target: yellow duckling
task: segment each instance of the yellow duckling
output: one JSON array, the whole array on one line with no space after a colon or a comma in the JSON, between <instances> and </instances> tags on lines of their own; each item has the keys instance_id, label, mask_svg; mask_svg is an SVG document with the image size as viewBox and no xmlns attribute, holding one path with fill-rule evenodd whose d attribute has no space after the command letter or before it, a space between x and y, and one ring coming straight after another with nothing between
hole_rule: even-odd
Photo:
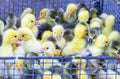
<instances>
[{"instance_id":1,"label":"yellow duckling","mask_svg":"<svg viewBox=\"0 0 120 79\"><path fill-rule=\"evenodd\" d=\"M36 26L35 27L35 23L36 19L35 16L31 14L27 14L23 19L22 17L21 25L22 27L26 27L30 29L35 36L36 38L38 34L38 30Z\"/></svg>"},{"instance_id":2,"label":"yellow duckling","mask_svg":"<svg viewBox=\"0 0 120 79\"><path fill-rule=\"evenodd\" d=\"M64 48L62 52L63 56L73 55L80 54L81 51L86 47L86 43L85 36L87 33L87 27L85 25L81 24L77 24L74 30L74 36L73 40L69 43L67 43L67 44Z\"/></svg>"},{"instance_id":3,"label":"yellow duckling","mask_svg":"<svg viewBox=\"0 0 120 79\"><path fill-rule=\"evenodd\" d=\"M46 23L46 15L48 11L48 9L47 8L43 8L40 12L39 20L39 24L42 24Z\"/></svg>"}]
</instances>

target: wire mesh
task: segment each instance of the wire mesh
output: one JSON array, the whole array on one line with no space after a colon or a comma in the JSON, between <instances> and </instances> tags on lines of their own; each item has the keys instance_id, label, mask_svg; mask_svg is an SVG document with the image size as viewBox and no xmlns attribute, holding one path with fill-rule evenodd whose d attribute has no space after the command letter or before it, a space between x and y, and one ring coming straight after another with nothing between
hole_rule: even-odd
<instances>
[{"instance_id":1,"label":"wire mesh","mask_svg":"<svg viewBox=\"0 0 120 79\"><path fill-rule=\"evenodd\" d=\"M118 61L118 57L26 57L28 58L20 57L19 58L13 57L0 57L0 79L6 79L10 77L10 78L15 79L58 79L56 78L63 79L120 79L120 62ZM67 5L70 3L77 3L82 2L86 4L89 9L93 7L98 7L100 12L104 12L115 15L116 19L116 21L114 29L120 31L120 27L119 29L120 23L120 11L116 4L115 0L0 0L0 19L6 20L5 19L9 13L13 13L19 17L22 12L25 8L30 7L35 11L37 17L39 15L39 11L43 8L48 8L61 7L65 9L66 9L66 5ZM80 62L76 63L72 61L75 59L81 60L85 60L84 62ZM21 63L17 62L17 60L22 60L25 62ZM93 64L97 64L97 66L95 68ZM97 4L94 4L95 1L98 1ZM82 64L86 64L85 65L83 69ZM7 61L8 59L9 61L9 62Z\"/></svg>"},{"instance_id":2,"label":"wire mesh","mask_svg":"<svg viewBox=\"0 0 120 79\"><path fill-rule=\"evenodd\" d=\"M120 65L120 62L118 61L118 57L108 57L104 56L100 57L51 57L43 56L41 57L17 57L19 58L13 57L0 57L1 62L0 73L1 73L0 76L1 79L5 79L9 78L16 79L57 79L55 78L64 79L119 79L120 77L119 72L120 74L120 66L117 65ZM23 63L18 62L15 61L17 60L24 60L24 62ZM95 67L93 66L93 64L97 64L99 66ZM24 65L20 68L19 66L18 68L18 63L21 67L22 64ZM67 63L65 59L69 59L69 63L67 60ZM97 63L96 61L92 62L92 60L97 60ZM15 60L13 61L9 61L8 63L8 60ZM7 66L10 65L11 63L11 66Z\"/></svg>"}]
</instances>

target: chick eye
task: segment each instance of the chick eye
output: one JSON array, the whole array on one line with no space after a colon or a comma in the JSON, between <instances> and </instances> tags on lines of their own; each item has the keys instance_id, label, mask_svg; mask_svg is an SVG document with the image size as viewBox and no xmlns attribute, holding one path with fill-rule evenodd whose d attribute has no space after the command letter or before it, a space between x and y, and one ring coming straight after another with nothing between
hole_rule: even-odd
<instances>
[{"instance_id":1,"label":"chick eye","mask_svg":"<svg viewBox=\"0 0 120 79\"><path fill-rule=\"evenodd\" d=\"M78 65L78 63L75 64Z\"/></svg>"},{"instance_id":2,"label":"chick eye","mask_svg":"<svg viewBox=\"0 0 120 79\"><path fill-rule=\"evenodd\" d=\"M41 15L43 14L41 13L40 13Z\"/></svg>"},{"instance_id":3,"label":"chick eye","mask_svg":"<svg viewBox=\"0 0 120 79\"><path fill-rule=\"evenodd\" d=\"M119 50L115 47L112 47L116 50Z\"/></svg>"},{"instance_id":4,"label":"chick eye","mask_svg":"<svg viewBox=\"0 0 120 79\"><path fill-rule=\"evenodd\" d=\"M24 35L21 36L24 37Z\"/></svg>"},{"instance_id":5,"label":"chick eye","mask_svg":"<svg viewBox=\"0 0 120 79\"><path fill-rule=\"evenodd\" d=\"M48 49L49 49L49 47L45 48Z\"/></svg>"},{"instance_id":6,"label":"chick eye","mask_svg":"<svg viewBox=\"0 0 120 79\"><path fill-rule=\"evenodd\" d=\"M34 20L30 21L33 22L33 21Z\"/></svg>"},{"instance_id":7,"label":"chick eye","mask_svg":"<svg viewBox=\"0 0 120 79\"><path fill-rule=\"evenodd\" d=\"M18 35L13 36L16 38L17 36Z\"/></svg>"},{"instance_id":8,"label":"chick eye","mask_svg":"<svg viewBox=\"0 0 120 79\"><path fill-rule=\"evenodd\" d=\"M107 41L104 43L109 43Z\"/></svg>"},{"instance_id":9,"label":"chick eye","mask_svg":"<svg viewBox=\"0 0 120 79\"><path fill-rule=\"evenodd\" d=\"M62 35L62 32L61 33Z\"/></svg>"}]
</instances>

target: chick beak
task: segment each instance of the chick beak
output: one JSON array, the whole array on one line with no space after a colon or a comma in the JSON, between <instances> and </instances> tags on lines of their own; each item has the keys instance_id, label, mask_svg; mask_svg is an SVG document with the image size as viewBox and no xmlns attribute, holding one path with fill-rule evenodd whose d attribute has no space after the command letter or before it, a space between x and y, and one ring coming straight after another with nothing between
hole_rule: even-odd
<instances>
[{"instance_id":1,"label":"chick beak","mask_svg":"<svg viewBox=\"0 0 120 79\"><path fill-rule=\"evenodd\" d=\"M21 67L19 70L20 74L23 74L24 73Z\"/></svg>"},{"instance_id":2,"label":"chick beak","mask_svg":"<svg viewBox=\"0 0 120 79\"><path fill-rule=\"evenodd\" d=\"M21 41L24 39L22 37L18 37L18 40Z\"/></svg>"},{"instance_id":3,"label":"chick beak","mask_svg":"<svg viewBox=\"0 0 120 79\"><path fill-rule=\"evenodd\" d=\"M60 34L56 36L57 41L59 41L61 39L61 35Z\"/></svg>"},{"instance_id":4,"label":"chick beak","mask_svg":"<svg viewBox=\"0 0 120 79\"><path fill-rule=\"evenodd\" d=\"M44 55L44 48L42 47L41 46L40 51L39 53L43 53Z\"/></svg>"},{"instance_id":5,"label":"chick beak","mask_svg":"<svg viewBox=\"0 0 120 79\"><path fill-rule=\"evenodd\" d=\"M35 23L35 25L38 25L39 24L39 20L36 20Z\"/></svg>"},{"instance_id":6,"label":"chick beak","mask_svg":"<svg viewBox=\"0 0 120 79\"><path fill-rule=\"evenodd\" d=\"M69 18L73 15L69 13L68 15L68 19Z\"/></svg>"},{"instance_id":7,"label":"chick beak","mask_svg":"<svg viewBox=\"0 0 120 79\"><path fill-rule=\"evenodd\" d=\"M16 44L15 42L16 47L19 47L21 45L18 41Z\"/></svg>"}]
</instances>

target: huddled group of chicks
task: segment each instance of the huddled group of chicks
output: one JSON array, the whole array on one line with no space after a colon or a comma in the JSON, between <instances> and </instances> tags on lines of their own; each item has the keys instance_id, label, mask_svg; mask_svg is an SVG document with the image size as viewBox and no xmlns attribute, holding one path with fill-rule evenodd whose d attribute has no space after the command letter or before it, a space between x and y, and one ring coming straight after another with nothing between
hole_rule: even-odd
<instances>
[{"instance_id":1,"label":"huddled group of chicks","mask_svg":"<svg viewBox=\"0 0 120 79\"><path fill-rule=\"evenodd\" d=\"M120 35L118 31L113 30L113 28L115 21L115 16L110 14L104 13L98 16L98 12L97 8L92 8L89 10L84 3L75 4L73 3L69 3L65 11L61 8L56 8L52 9L44 8L40 11L40 16L36 19L34 11L30 8L26 8L23 12L19 18L18 18L13 14L9 14L6 20L6 25L1 19L0 22L0 57L35 57L41 57L52 56L50 57L58 56L62 58L63 59L46 59L48 58L42 59L31 59L26 60L22 59L10 60L0 60L1 63L0 68L0 77L1 79L5 77L6 78L19 79L25 78L23 79L120 79L120 69L119 71L120 65L118 61L112 60L110 61L105 59L103 60L92 59L88 60L84 59L78 59L74 58L74 56L80 57L97 56L118 56L120 53ZM111 63L115 62L115 64L110 64L109 66L107 62ZM72 55L73 59L69 59L69 56L71 57ZM15 64L11 64L10 62L15 62ZM67 55L68 59L64 59ZM6 62L6 64L3 63ZM104 69L107 68L106 70ZM109 75L112 74L114 75Z\"/></svg>"}]
</instances>

